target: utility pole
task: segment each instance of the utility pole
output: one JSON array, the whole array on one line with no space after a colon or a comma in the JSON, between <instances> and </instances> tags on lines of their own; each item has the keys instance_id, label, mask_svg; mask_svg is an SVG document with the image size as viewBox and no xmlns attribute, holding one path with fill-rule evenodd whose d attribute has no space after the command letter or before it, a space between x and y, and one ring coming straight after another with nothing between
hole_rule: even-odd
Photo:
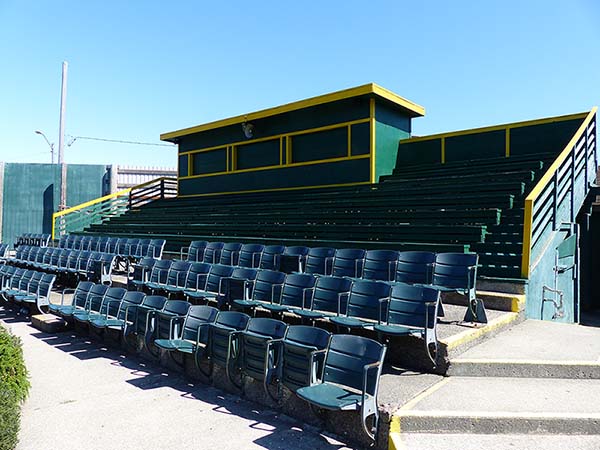
<instances>
[{"instance_id":1,"label":"utility pole","mask_svg":"<svg viewBox=\"0 0 600 450\"><path fill-rule=\"evenodd\" d=\"M67 82L68 63L63 60L62 69L61 100L60 107L59 136L58 161L61 172L60 195L60 199L59 210L62 210L66 208L66 183L67 171L64 159L65 116L66 110Z\"/></svg>"}]
</instances>

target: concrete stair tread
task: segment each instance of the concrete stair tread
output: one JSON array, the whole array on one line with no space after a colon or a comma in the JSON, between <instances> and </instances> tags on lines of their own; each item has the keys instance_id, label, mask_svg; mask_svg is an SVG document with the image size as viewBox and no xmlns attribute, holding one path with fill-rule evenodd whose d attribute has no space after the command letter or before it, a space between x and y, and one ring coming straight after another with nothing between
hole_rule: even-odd
<instances>
[{"instance_id":1,"label":"concrete stair tread","mask_svg":"<svg viewBox=\"0 0 600 450\"><path fill-rule=\"evenodd\" d=\"M484 302L486 309L498 310L503 311L518 312L524 310L525 304L525 294L481 290L477 289L477 298L481 299ZM467 304L467 298L463 295L452 292L443 294L443 302L452 304L465 305Z\"/></svg>"},{"instance_id":2,"label":"concrete stair tread","mask_svg":"<svg viewBox=\"0 0 600 450\"><path fill-rule=\"evenodd\" d=\"M513 433L574 434L600 434L600 380L582 380L537 378L470 377L449 377L428 389L403 406L394 416L402 432Z\"/></svg>"}]
</instances>

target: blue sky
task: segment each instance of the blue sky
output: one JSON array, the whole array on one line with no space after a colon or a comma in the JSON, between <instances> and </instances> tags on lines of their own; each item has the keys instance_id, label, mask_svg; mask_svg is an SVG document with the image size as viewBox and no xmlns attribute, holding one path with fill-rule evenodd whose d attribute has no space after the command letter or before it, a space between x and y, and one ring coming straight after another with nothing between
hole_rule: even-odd
<instances>
[{"instance_id":1,"label":"blue sky","mask_svg":"<svg viewBox=\"0 0 600 450\"><path fill-rule=\"evenodd\" d=\"M69 62L66 132L70 135L159 143L159 134L373 81L427 108L426 117L414 120L414 134L424 134L585 111L600 102L600 2L595 0L467 1L303 1L208 2L198 1L38 1L0 0L0 160L15 162L50 162L49 146L33 131L42 129L53 143L58 141L61 64L64 59ZM65 162L155 166L175 166L175 148L116 144L78 140L65 149Z\"/></svg>"}]
</instances>

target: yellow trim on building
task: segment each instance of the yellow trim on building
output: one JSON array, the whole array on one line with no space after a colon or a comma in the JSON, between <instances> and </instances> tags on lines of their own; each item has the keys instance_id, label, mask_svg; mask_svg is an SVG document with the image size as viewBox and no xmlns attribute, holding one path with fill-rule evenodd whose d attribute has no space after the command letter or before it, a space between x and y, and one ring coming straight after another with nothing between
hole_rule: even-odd
<instances>
[{"instance_id":1,"label":"yellow trim on building","mask_svg":"<svg viewBox=\"0 0 600 450\"><path fill-rule=\"evenodd\" d=\"M482 127L449 132L440 133L424 136L414 137L406 139L400 141L400 144L409 144L414 142L438 139L471 134L503 130L507 128L517 128L563 121L585 118L588 114L587 112L558 116L547 118L524 121L491 126Z\"/></svg>"},{"instance_id":2,"label":"yellow trim on building","mask_svg":"<svg viewBox=\"0 0 600 450\"><path fill-rule=\"evenodd\" d=\"M440 141L441 147L441 163L445 165L446 159L445 138L446 137L442 137Z\"/></svg>"},{"instance_id":3,"label":"yellow trim on building","mask_svg":"<svg viewBox=\"0 0 600 450\"><path fill-rule=\"evenodd\" d=\"M370 155L371 159L370 164L370 182L375 184L376 170L376 137L375 128L376 124L375 115L375 99L371 98L369 106L370 126Z\"/></svg>"},{"instance_id":4,"label":"yellow trim on building","mask_svg":"<svg viewBox=\"0 0 600 450\"><path fill-rule=\"evenodd\" d=\"M352 153L352 130L351 132L352 125L348 125L347 128L347 156L350 157L351 157Z\"/></svg>"},{"instance_id":5,"label":"yellow trim on building","mask_svg":"<svg viewBox=\"0 0 600 450\"><path fill-rule=\"evenodd\" d=\"M370 184L369 180L364 182L345 183L339 184L320 185L314 186L303 186L284 188L261 189L255 190L232 191L230 192L220 192L200 194L178 195L178 198L207 197L210 196L224 195L243 194L249 193L270 192L286 191L306 189L316 189L320 188L341 187L347 187L352 186L365 185Z\"/></svg>"},{"instance_id":6,"label":"yellow trim on building","mask_svg":"<svg viewBox=\"0 0 600 450\"><path fill-rule=\"evenodd\" d=\"M374 83L367 84L286 104L279 106L241 115L175 131L161 134L160 139L165 141L169 141L179 137L214 129L268 117L289 112L346 99L366 95L373 95L379 97L388 101L408 112L411 117L417 117L425 115L425 109L421 106L398 95Z\"/></svg>"},{"instance_id":7,"label":"yellow trim on building","mask_svg":"<svg viewBox=\"0 0 600 450\"><path fill-rule=\"evenodd\" d=\"M506 128L505 133L505 157L510 157L510 128Z\"/></svg>"}]
</instances>

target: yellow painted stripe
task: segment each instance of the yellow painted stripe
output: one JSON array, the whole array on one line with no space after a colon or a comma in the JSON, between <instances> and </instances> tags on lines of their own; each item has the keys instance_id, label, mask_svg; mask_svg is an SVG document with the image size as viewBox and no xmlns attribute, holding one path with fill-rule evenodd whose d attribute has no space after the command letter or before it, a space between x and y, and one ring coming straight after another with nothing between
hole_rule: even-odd
<instances>
[{"instance_id":1,"label":"yellow painted stripe","mask_svg":"<svg viewBox=\"0 0 600 450\"><path fill-rule=\"evenodd\" d=\"M520 313L508 312L492 320L487 324L479 328L469 329L445 339L439 341L447 346L447 350L451 350L465 344L473 341L476 339L497 329L507 325L515 321L520 317Z\"/></svg>"},{"instance_id":2,"label":"yellow painted stripe","mask_svg":"<svg viewBox=\"0 0 600 450\"><path fill-rule=\"evenodd\" d=\"M202 197L222 195L244 194L247 193L272 192L281 191L289 191L293 190L310 189L326 188L335 187L341 187L356 186L370 184L370 180L365 182L346 183L340 184L334 184L311 186L303 186L284 188L261 189L253 190L249 190L226 192L222 192L199 194L179 195L177 196L181 198Z\"/></svg>"},{"instance_id":3,"label":"yellow painted stripe","mask_svg":"<svg viewBox=\"0 0 600 450\"><path fill-rule=\"evenodd\" d=\"M293 132L278 134L256 139L238 141L227 144L229 145L240 146L269 141L271 141L285 137L296 136L313 133L332 130L347 127L347 126L369 122L371 118L363 118L365 119L360 119L324 126ZM181 155L207 152L222 149L226 147L222 143L221 145L197 149L189 150L178 154Z\"/></svg>"},{"instance_id":4,"label":"yellow painted stripe","mask_svg":"<svg viewBox=\"0 0 600 450\"><path fill-rule=\"evenodd\" d=\"M510 129L511 128L507 127L505 133L505 157L510 157Z\"/></svg>"},{"instance_id":5,"label":"yellow painted stripe","mask_svg":"<svg viewBox=\"0 0 600 450\"><path fill-rule=\"evenodd\" d=\"M487 359L483 358L481 359L467 358L463 359L459 358L452 361L455 363L469 363L492 364L518 364L535 366L540 365L574 366L579 367L600 367L600 362L594 361L568 360L530 360L508 359Z\"/></svg>"},{"instance_id":6,"label":"yellow painted stripe","mask_svg":"<svg viewBox=\"0 0 600 450\"><path fill-rule=\"evenodd\" d=\"M59 217L89 206L109 200L129 193L133 188L128 188L117 192L101 197L80 204L58 212L54 213L54 217Z\"/></svg>"},{"instance_id":7,"label":"yellow painted stripe","mask_svg":"<svg viewBox=\"0 0 600 450\"><path fill-rule=\"evenodd\" d=\"M441 163L444 164L445 164L446 160L446 155L445 142L445 138L442 138L441 141Z\"/></svg>"},{"instance_id":8,"label":"yellow painted stripe","mask_svg":"<svg viewBox=\"0 0 600 450\"><path fill-rule=\"evenodd\" d=\"M534 199L526 199L524 207L524 217L523 240L522 254L521 271L521 277L525 279L529 278L530 269L531 249L532 243L533 209Z\"/></svg>"},{"instance_id":9,"label":"yellow painted stripe","mask_svg":"<svg viewBox=\"0 0 600 450\"><path fill-rule=\"evenodd\" d=\"M400 141L400 144L409 144L414 142L430 140L464 135L503 130L507 128L516 128L565 121L579 119L584 119L588 114L588 112L579 113L552 117L504 124L461 130L450 132L437 133L431 135L408 138Z\"/></svg>"},{"instance_id":10,"label":"yellow painted stripe","mask_svg":"<svg viewBox=\"0 0 600 450\"><path fill-rule=\"evenodd\" d=\"M371 159L370 164L370 179L371 183L375 183L376 169L376 135L375 128L376 124L375 117L375 100L370 98L369 110L370 108L370 155Z\"/></svg>"},{"instance_id":11,"label":"yellow painted stripe","mask_svg":"<svg viewBox=\"0 0 600 450\"><path fill-rule=\"evenodd\" d=\"M421 106L402 97L384 88L373 83L369 83L364 85L327 94L298 101L275 107L212 122L167 133L161 134L160 140L171 140L182 136L241 123L307 108L323 104L365 95L374 95L389 101L408 112L412 117L423 116L426 110Z\"/></svg>"}]
</instances>

